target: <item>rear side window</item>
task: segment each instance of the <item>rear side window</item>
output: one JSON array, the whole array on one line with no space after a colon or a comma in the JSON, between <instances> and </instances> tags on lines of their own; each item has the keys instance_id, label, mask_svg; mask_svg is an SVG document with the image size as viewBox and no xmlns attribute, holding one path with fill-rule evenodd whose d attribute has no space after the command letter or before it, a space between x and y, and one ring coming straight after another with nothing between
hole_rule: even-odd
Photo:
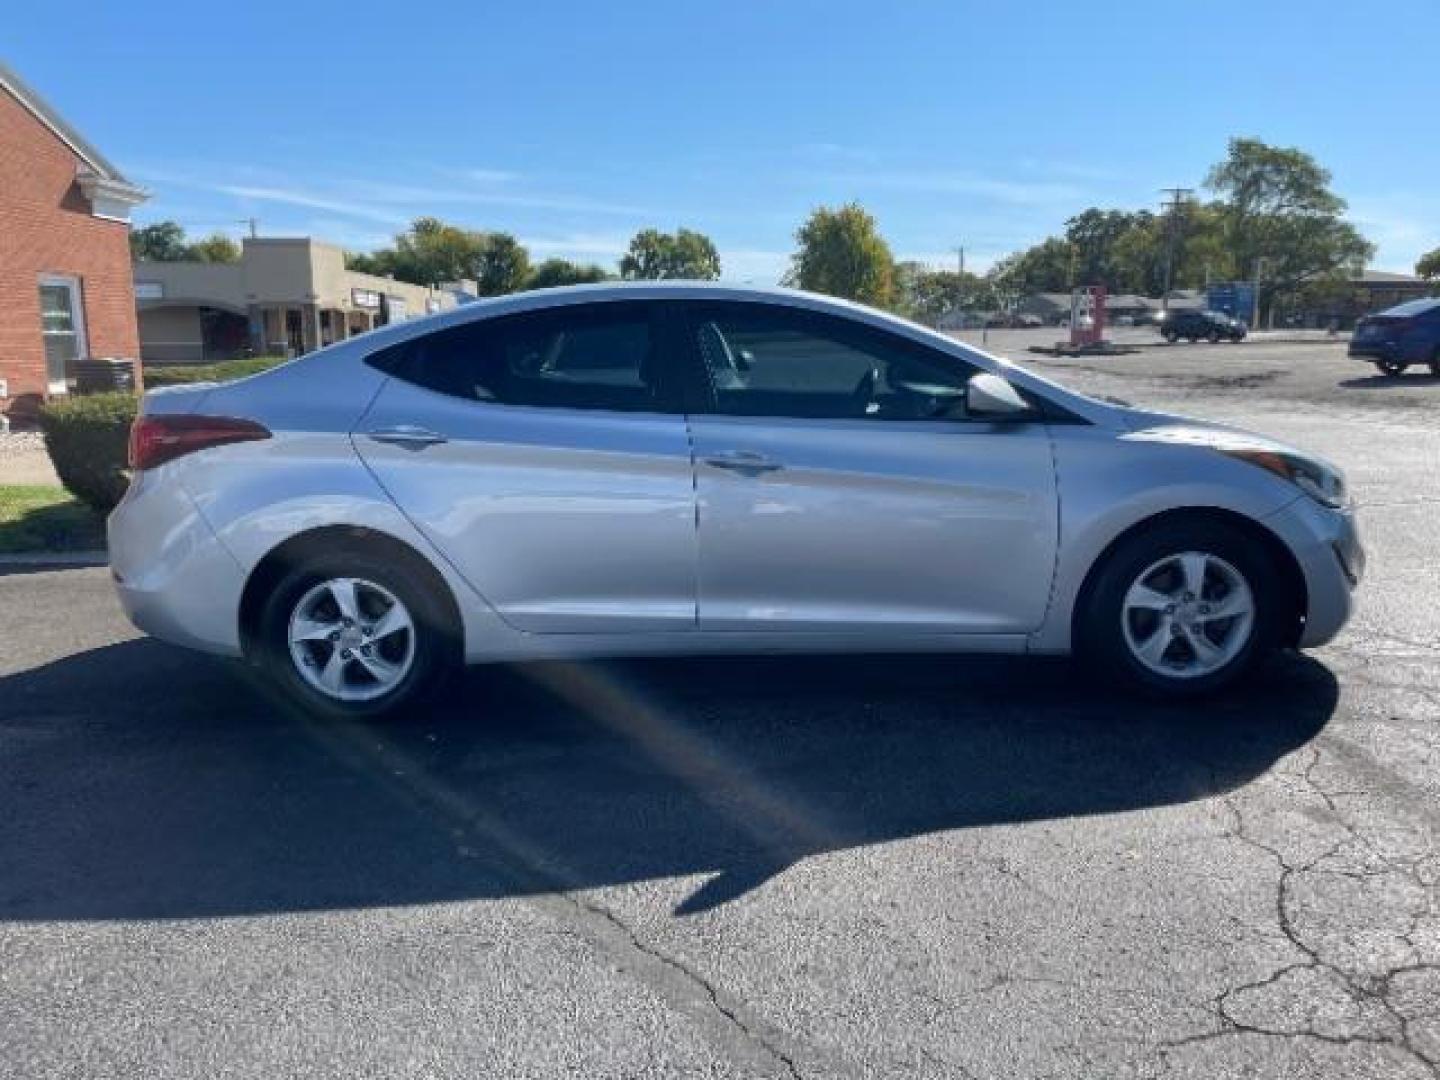
<instances>
[{"instance_id":1,"label":"rear side window","mask_svg":"<svg viewBox=\"0 0 1440 1080\"><path fill-rule=\"evenodd\" d=\"M629 411L668 411L669 392L656 356L657 346L652 310L648 304L615 303L569 307L483 320L431 333L374 354L366 361L393 376L437 392L476 401L510 405Z\"/></svg>"}]
</instances>

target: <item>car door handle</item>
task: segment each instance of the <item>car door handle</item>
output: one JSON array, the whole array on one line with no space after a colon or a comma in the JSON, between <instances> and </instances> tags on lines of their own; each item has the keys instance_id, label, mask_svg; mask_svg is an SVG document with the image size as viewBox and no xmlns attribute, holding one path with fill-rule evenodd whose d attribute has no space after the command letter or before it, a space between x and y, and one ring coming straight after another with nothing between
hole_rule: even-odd
<instances>
[{"instance_id":1,"label":"car door handle","mask_svg":"<svg viewBox=\"0 0 1440 1080\"><path fill-rule=\"evenodd\" d=\"M703 458L706 464L716 468L752 475L776 471L784 468L781 464L755 452L747 451L734 451Z\"/></svg>"},{"instance_id":2,"label":"car door handle","mask_svg":"<svg viewBox=\"0 0 1440 1080\"><path fill-rule=\"evenodd\" d=\"M448 441L444 435L431 430L412 425L401 425L393 427L371 430L367 436L374 441L413 450L419 450L432 445L444 443Z\"/></svg>"}]
</instances>

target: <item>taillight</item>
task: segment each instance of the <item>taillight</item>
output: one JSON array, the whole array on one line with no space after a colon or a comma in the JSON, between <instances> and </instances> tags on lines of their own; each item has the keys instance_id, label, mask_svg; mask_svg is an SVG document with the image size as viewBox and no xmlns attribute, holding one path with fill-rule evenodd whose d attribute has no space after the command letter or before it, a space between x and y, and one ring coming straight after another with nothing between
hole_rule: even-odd
<instances>
[{"instance_id":1,"label":"taillight","mask_svg":"<svg viewBox=\"0 0 1440 1080\"><path fill-rule=\"evenodd\" d=\"M178 414L174 415L141 415L132 424L129 443L129 464L132 469L141 470L152 468L186 454L208 448L232 443L267 439L272 435L266 427L252 421L234 418Z\"/></svg>"}]
</instances>

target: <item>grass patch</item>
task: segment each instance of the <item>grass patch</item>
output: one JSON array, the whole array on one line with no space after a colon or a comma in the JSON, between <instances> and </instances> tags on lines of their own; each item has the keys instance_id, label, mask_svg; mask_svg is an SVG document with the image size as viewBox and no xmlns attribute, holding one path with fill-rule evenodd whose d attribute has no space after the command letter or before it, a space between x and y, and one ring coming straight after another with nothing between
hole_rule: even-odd
<instances>
[{"instance_id":1,"label":"grass patch","mask_svg":"<svg viewBox=\"0 0 1440 1080\"><path fill-rule=\"evenodd\" d=\"M256 374L284 363L286 358L279 356L265 356L240 359L209 364L146 367L144 375L146 388L151 389L165 386L184 385L200 382L221 382L234 380Z\"/></svg>"},{"instance_id":2,"label":"grass patch","mask_svg":"<svg viewBox=\"0 0 1440 1080\"><path fill-rule=\"evenodd\" d=\"M75 499L62 487L0 485L0 554L85 551L102 549L105 545L103 518L89 507Z\"/></svg>"}]
</instances>

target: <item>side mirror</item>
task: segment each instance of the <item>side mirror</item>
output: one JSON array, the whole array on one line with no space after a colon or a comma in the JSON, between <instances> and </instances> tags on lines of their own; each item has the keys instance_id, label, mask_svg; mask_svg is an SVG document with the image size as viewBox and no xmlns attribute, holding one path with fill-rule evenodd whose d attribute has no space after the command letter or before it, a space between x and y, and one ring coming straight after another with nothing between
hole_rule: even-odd
<instances>
[{"instance_id":1,"label":"side mirror","mask_svg":"<svg viewBox=\"0 0 1440 1080\"><path fill-rule=\"evenodd\" d=\"M741 349L735 355L735 363L737 368L742 371L748 371L752 369L754 362L754 353L747 349Z\"/></svg>"},{"instance_id":2,"label":"side mirror","mask_svg":"<svg viewBox=\"0 0 1440 1080\"><path fill-rule=\"evenodd\" d=\"M990 419L998 421L1019 419L1029 416L1033 411L1031 407L1011 384L1001 376L983 371L968 379L965 400L967 414L973 418Z\"/></svg>"}]
</instances>

